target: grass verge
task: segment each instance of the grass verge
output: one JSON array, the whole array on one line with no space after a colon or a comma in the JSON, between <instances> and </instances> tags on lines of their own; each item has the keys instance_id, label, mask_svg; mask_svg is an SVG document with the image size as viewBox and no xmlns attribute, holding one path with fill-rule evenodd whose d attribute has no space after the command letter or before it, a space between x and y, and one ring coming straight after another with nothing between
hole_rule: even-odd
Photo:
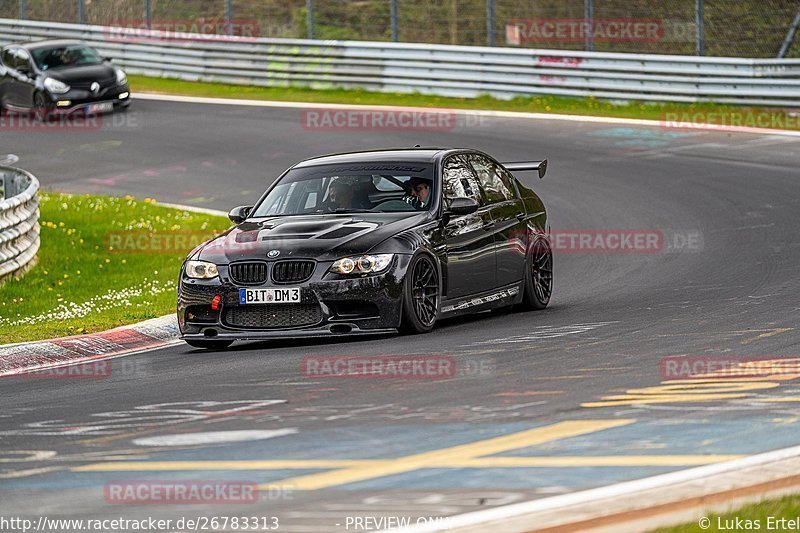
<instances>
[{"instance_id":1,"label":"grass verge","mask_svg":"<svg viewBox=\"0 0 800 533\"><path fill-rule=\"evenodd\" d=\"M129 79L134 91L165 94L206 97L320 103L330 103L466 109L615 117L675 122L692 122L706 124L760 127L775 129L800 130L800 121L796 109L748 107L707 103L654 103L634 102L620 103L592 98L545 96L532 96L503 100L486 95L475 98L463 98L401 93L384 93L353 89L312 89L297 87L261 87L190 81L130 75Z\"/></svg>"},{"instance_id":2,"label":"grass verge","mask_svg":"<svg viewBox=\"0 0 800 533\"><path fill-rule=\"evenodd\" d=\"M177 279L182 260L195 244L228 228L230 224L227 218L184 211L160 206L150 199L140 200L99 196L40 193L41 246L36 266L20 278L7 280L0 288L0 344L44 339L80 333L95 332L167 314L175 310Z\"/></svg>"},{"instance_id":3,"label":"grass verge","mask_svg":"<svg viewBox=\"0 0 800 533\"><path fill-rule=\"evenodd\" d=\"M790 495L777 499L769 499L758 503L747 505L728 513L720 514L710 513L705 517L708 521L701 524L709 527L702 527L699 521L672 527L657 529L650 533L691 533L752 530L757 531L797 531L800 527L799 523L800 511L800 495ZM782 524L775 521L784 518L788 521ZM789 524L788 520L794 520L793 524Z\"/></svg>"}]
</instances>

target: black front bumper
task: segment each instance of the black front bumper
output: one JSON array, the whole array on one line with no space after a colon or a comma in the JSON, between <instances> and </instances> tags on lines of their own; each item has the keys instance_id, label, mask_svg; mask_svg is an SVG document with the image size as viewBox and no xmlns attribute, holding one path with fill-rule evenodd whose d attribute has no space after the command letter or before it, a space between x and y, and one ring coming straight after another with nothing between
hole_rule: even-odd
<instances>
[{"instance_id":1,"label":"black front bumper","mask_svg":"<svg viewBox=\"0 0 800 533\"><path fill-rule=\"evenodd\" d=\"M112 104L114 109L125 108L130 105L130 91L129 87L126 83L125 85L118 85L104 89L95 94L88 90L74 88L67 92L62 94L50 94L52 108L51 112L59 114L88 113L88 106L95 104L99 104L108 103ZM69 105L59 105L58 102L69 102Z\"/></svg>"},{"instance_id":2,"label":"black front bumper","mask_svg":"<svg viewBox=\"0 0 800 533\"><path fill-rule=\"evenodd\" d=\"M330 263L318 263L311 278L303 283L278 285L268 281L259 285L243 285L232 282L226 265L218 265L219 277L209 280L188 279L182 268L178 294L178 322L183 339L194 340L224 339L229 340L249 340L283 338L303 338L327 336L394 333L400 325L402 314L403 279L411 256L396 255L390 268L385 273L360 277L347 277L329 273ZM298 304L239 304L239 288L277 288L300 287L302 301ZM212 309L212 301L216 295L221 297L221 304L217 310ZM272 263L268 261L268 270L272 270Z\"/></svg>"}]
</instances>

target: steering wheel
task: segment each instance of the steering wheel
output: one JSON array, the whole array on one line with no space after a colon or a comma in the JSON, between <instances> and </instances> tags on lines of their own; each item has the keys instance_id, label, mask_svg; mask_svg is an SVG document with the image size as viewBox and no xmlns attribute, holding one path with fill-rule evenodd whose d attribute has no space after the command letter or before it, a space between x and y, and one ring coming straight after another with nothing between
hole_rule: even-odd
<instances>
[{"instance_id":1,"label":"steering wheel","mask_svg":"<svg viewBox=\"0 0 800 533\"><path fill-rule=\"evenodd\" d=\"M392 211L416 211L415 207L408 202L401 199L391 198L380 202L371 209L375 210L379 210L379 208L388 209Z\"/></svg>"}]
</instances>

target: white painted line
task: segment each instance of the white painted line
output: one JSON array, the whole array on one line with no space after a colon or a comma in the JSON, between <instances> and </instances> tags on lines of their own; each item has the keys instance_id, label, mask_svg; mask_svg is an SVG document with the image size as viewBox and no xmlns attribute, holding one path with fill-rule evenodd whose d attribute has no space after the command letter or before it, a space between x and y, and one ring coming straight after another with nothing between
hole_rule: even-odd
<instances>
[{"instance_id":1,"label":"white painted line","mask_svg":"<svg viewBox=\"0 0 800 533\"><path fill-rule=\"evenodd\" d=\"M228 213L224 211L200 207L188 205L168 203L162 203L157 201L154 205L159 206L176 209L184 210L186 211L215 216L228 217Z\"/></svg>"},{"instance_id":2,"label":"white painted line","mask_svg":"<svg viewBox=\"0 0 800 533\"><path fill-rule=\"evenodd\" d=\"M187 96L147 93L136 93L136 99L187 103L282 108L313 109L354 109L363 110L368 109L392 111L445 112L459 115L558 121L613 124L658 127L671 130L693 130L728 133L738 133L800 137L800 131L759 128L743 126L727 126L680 122L669 122L668 128L663 121L612 117L502 111L447 108L394 106L296 102Z\"/></svg>"},{"instance_id":3,"label":"white painted line","mask_svg":"<svg viewBox=\"0 0 800 533\"><path fill-rule=\"evenodd\" d=\"M380 533L431 533L454 529L460 527L476 526L488 522L513 518L528 514L555 510L566 507L584 504L614 497L631 497L640 491L663 488L680 483L702 479L711 476L768 464L777 461L800 456L800 445L782 449L733 460L621 483L553 497L519 503L496 508L453 516L439 524L420 525L388 530Z\"/></svg>"},{"instance_id":4,"label":"white painted line","mask_svg":"<svg viewBox=\"0 0 800 533\"><path fill-rule=\"evenodd\" d=\"M134 439L133 443L139 446L175 446L200 445L256 441L294 434L298 432L297 428L283 428L275 430L243 430L208 432L173 434Z\"/></svg>"}]
</instances>

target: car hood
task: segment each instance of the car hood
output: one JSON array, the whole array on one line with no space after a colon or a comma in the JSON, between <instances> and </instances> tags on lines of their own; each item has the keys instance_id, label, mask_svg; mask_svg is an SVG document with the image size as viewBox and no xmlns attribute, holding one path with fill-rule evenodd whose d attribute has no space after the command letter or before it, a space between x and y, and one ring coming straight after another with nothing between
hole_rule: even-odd
<instances>
[{"instance_id":1,"label":"car hood","mask_svg":"<svg viewBox=\"0 0 800 533\"><path fill-rule=\"evenodd\" d=\"M199 251L198 259L221 264L248 259L268 259L268 253L274 250L280 253L270 259L308 258L323 261L332 261L345 256L365 253L393 235L429 221L429 213L399 213L372 213L337 215L318 215L277 217L244 222L205 244Z\"/></svg>"},{"instance_id":2,"label":"car hood","mask_svg":"<svg viewBox=\"0 0 800 533\"><path fill-rule=\"evenodd\" d=\"M43 71L47 76L69 84L79 82L88 82L106 80L116 76L115 71L113 66L107 63L67 67Z\"/></svg>"}]
</instances>

